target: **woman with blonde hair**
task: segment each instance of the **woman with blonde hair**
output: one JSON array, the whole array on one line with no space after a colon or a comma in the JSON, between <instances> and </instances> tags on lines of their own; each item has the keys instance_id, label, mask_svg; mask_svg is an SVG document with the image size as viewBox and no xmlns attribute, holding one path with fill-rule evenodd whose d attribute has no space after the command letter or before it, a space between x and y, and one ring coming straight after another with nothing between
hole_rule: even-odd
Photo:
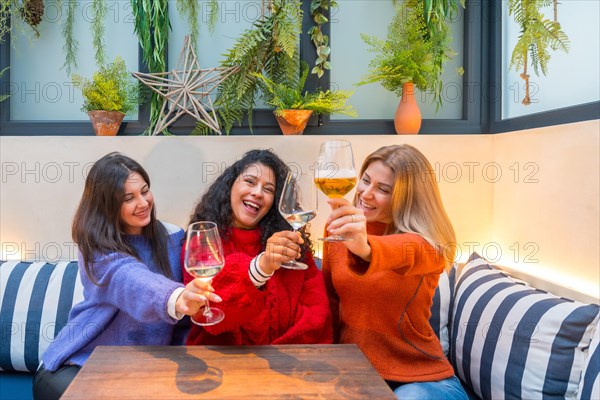
<instances>
[{"instance_id":1,"label":"woman with blonde hair","mask_svg":"<svg viewBox=\"0 0 600 400\"><path fill-rule=\"evenodd\" d=\"M340 235L347 240L326 243L324 247L323 271L334 322L334 340L340 343L356 343L400 399L467 399L466 395L451 365L443 354L441 345L429 323L432 300L441 272L450 268L454 260L456 244L454 231L442 203L434 171L429 162L421 152L408 144L381 147L366 158L360 172L354 204L344 199L332 199L328 201L333 210L327 221L327 232L332 235Z\"/></svg>"}]
</instances>

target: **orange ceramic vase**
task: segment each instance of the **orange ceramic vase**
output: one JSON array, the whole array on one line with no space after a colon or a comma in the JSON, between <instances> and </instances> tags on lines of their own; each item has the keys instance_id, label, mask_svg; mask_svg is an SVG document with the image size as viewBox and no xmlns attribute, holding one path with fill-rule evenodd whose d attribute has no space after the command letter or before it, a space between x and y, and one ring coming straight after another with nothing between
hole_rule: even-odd
<instances>
[{"instance_id":1,"label":"orange ceramic vase","mask_svg":"<svg viewBox=\"0 0 600 400\"><path fill-rule=\"evenodd\" d=\"M312 110L305 110L289 109L287 110L282 110L280 115L275 114L275 116L282 132L285 135L301 135L305 128L309 119L313 112Z\"/></svg>"},{"instance_id":2,"label":"orange ceramic vase","mask_svg":"<svg viewBox=\"0 0 600 400\"><path fill-rule=\"evenodd\" d=\"M121 112L117 111L94 110L87 113L92 123L95 132L97 136L115 136L119 129L125 114Z\"/></svg>"},{"instance_id":3,"label":"orange ceramic vase","mask_svg":"<svg viewBox=\"0 0 600 400\"><path fill-rule=\"evenodd\" d=\"M395 113L394 120L395 129L397 134L418 134L421 125L422 119L419 107L414 96L414 84L409 82L403 84L402 95L400 102Z\"/></svg>"}]
</instances>

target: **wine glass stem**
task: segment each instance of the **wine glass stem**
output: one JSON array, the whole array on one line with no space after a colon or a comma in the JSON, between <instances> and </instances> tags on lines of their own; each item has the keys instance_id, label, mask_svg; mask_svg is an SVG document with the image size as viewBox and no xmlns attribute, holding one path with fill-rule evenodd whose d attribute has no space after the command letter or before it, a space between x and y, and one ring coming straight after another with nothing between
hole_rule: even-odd
<instances>
[{"instance_id":1,"label":"wine glass stem","mask_svg":"<svg viewBox=\"0 0 600 400\"><path fill-rule=\"evenodd\" d=\"M293 265L296 265L297 263L295 259L292 259L289 263ZM293 232L296 233L297 233L300 228L297 228L293 227Z\"/></svg>"},{"instance_id":2,"label":"wine glass stem","mask_svg":"<svg viewBox=\"0 0 600 400\"><path fill-rule=\"evenodd\" d=\"M212 315L212 311L211 311L208 298L207 298L205 302L205 307L203 313L203 315L207 317L211 317Z\"/></svg>"}]
</instances>

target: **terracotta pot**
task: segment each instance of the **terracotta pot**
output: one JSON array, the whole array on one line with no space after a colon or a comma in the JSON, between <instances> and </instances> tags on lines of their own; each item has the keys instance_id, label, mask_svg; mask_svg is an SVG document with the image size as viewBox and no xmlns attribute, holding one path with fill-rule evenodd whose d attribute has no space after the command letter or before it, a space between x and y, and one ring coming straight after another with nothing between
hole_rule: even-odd
<instances>
[{"instance_id":1,"label":"terracotta pot","mask_svg":"<svg viewBox=\"0 0 600 400\"><path fill-rule=\"evenodd\" d=\"M413 83L403 83L402 97L395 113L394 120L395 129L397 134L418 134L421 125L422 119L419 107L414 96L414 88Z\"/></svg>"},{"instance_id":2,"label":"terracotta pot","mask_svg":"<svg viewBox=\"0 0 600 400\"><path fill-rule=\"evenodd\" d=\"M119 129L125 114L121 112L117 111L94 110L87 113L92 123L95 132L97 136L115 136Z\"/></svg>"},{"instance_id":3,"label":"terracotta pot","mask_svg":"<svg viewBox=\"0 0 600 400\"><path fill-rule=\"evenodd\" d=\"M291 109L287 110L283 110L280 115L274 114L284 135L301 135L305 128L309 119L313 112L312 110L302 110Z\"/></svg>"}]
</instances>

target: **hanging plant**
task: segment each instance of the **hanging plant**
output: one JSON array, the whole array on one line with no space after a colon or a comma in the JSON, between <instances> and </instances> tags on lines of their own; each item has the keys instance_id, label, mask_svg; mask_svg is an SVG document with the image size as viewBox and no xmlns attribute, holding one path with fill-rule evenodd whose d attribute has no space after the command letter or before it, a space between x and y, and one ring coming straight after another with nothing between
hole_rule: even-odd
<instances>
[{"instance_id":1,"label":"hanging plant","mask_svg":"<svg viewBox=\"0 0 600 400\"><path fill-rule=\"evenodd\" d=\"M44 13L44 4L43 0L24 0L22 6L20 10L20 14L22 18L34 31L36 37L40 37L39 36L38 26L42 20Z\"/></svg>"},{"instance_id":2,"label":"hanging plant","mask_svg":"<svg viewBox=\"0 0 600 400\"><path fill-rule=\"evenodd\" d=\"M443 73L443 64L456 54L448 46L447 50L442 44L447 38L449 43L449 29L447 22L456 18L459 11L459 6L465 8L465 0L413 0L412 7L418 7L419 5L423 8L423 12L426 28L425 39L434 43L433 50L433 72L439 76ZM442 105L442 99L441 95L443 83L440 78L433 89L437 108ZM457 72L462 75L462 69Z\"/></svg>"},{"instance_id":3,"label":"hanging plant","mask_svg":"<svg viewBox=\"0 0 600 400\"><path fill-rule=\"evenodd\" d=\"M427 27L429 31L429 35L435 35L444 29L445 21L454 19L458 15L459 5L464 8L465 4L464 0L457 1L453 0L418 0L411 6L416 6L420 1L423 8L423 13Z\"/></svg>"},{"instance_id":4,"label":"hanging plant","mask_svg":"<svg viewBox=\"0 0 600 400\"><path fill-rule=\"evenodd\" d=\"M199 28L198 19L200 3L196 1L182 0L177 0L176 3L177 9L180 14L187 16L188 24L190 27L190 35L193 47L197 49L197 42L199 34Z\"/></svg>"},{"instance_id":5,"label":"hanging plant","mask_svg":"<svg viewBox=\"0 0 600 400\"><path fill-rule=\"evenodd\" d=\"M7 99L10 95L6 94L8 95L0 95L0 102L1 102ZM9 68L10 67L7 67L0 71L0 80L4 74Z\"/></svg>"},{"instance_id":6,"label":"hanging plant","mask_svg":"<svg viewBox=\"0 0 600 400\"><path fill-rule=\"evenodd\" d=\"M532 66L536 75L539 76L540 71L546 76L548 64L550 59L549 48L553 50L561 50L567 53L569 49L569 40L567 36L562 30L557 18L557 0L553 0L554 6L554 21L546 19L540 10L541 7L550 5L550 0L508 0L509 15L514 15L514 20L520 27L521 34L513 50L510 67L518 70L524 69L520 76L525 82L525 95L521 103L528 106L530 102L528 65Z\"/></svg>"},{"instance_id":7,"label":"hanging plant","mask_svg":"<svg viewBox=\"0 0 600 400\"><path fill-rule=\"evenodd\" d=\"M135 20L134 27L136 33L142 50L143 59L151 73L166 71L166 49L170 24L168 17L168 0L131 0L132 8ZM163 104L164 98L153 92L150 99L150 124L144 134L150 135L160 115L160 110ZM163 130L163 134L169 135L168 130Z\"/></svg>"},{"instance_id":8,"label":"hanging plant","mask_svg":"<svg viewBox=\"0 0 600 400\"><path fill-rule=\"evenodd\" d=\"M92 7L92 20L91 24L92 38L92 42L95 53L95 60L97 65L103 65L105 62L104 24L104 20L107 14L107 9L106 0L93 0ZM77 61L76 61L79 44L78 40L74 36L75 13L77 2L72 0L68 0L67 13L66 19L63 28L63 34L65 41L63 48L65 55L65 62L63 66L66 70L67 74L71 75L71 70L77 67ZM63 2L59 0L59 5L62 12Z\"/></svg>"},{"instance_id":9,"label":"hanging plant","mask_svg":"<svg viewBox=\"0 0 600 400\"><path fill-rule=\"evenodd\" d=\"M9 34L15 30L24 30L25 25L33 31L35 38L39 37L40 33L38 27L43 18L44 12L44 4L43 0L0 0L0 43L3 43L7 34Z\"/></svg>"},{"instance_id":10,"label":"hanging plant","mask_svg":"<svg viewBox=\"0 0 600 400\"><path fill-rule=\"evenodd\" d=\"M195 1L183 0L176 0L177 11L183 16L187 17L188 24L190 27L190 34L193 46L197 49L199 33L199 18L201 11L200 3ZM218 15L219 8L217 0L210 0L207 5L209 10L207 17L209 30L212 32L216 24Z\"/></svg>"},{"instance_id":11,"label":"hanging plant","mask_svg":"<svg viewBox=\"0 0 600 400\"><path fill-rule=\"evenodd\" d=\"M65 43L63 47L65 54L65 62L63 66L66 70L67 74L71 76L71 71L73 67L77 67L76 59L76 55L78 47L78 42L74 36L74 26L76 1L67 1L68 5L66 19L63 28L63 35L65 39ZM62 2L60 2L61 7L62 9Z\"/></svg>"},{"instance_id":12,"label":"hanging plant","mask_svg":"<svg viewBox=\"0 0 600 400\"><path fill-rule=\"evenodd\" d=\"M95 52L96 65L103 65L105 62L104 39L104 22L107 12L107 6L105 0L93 0L92 9L93 13L92 22L93 45Z\"/></svg>"},{"instance_id":13,"label":"hanging plant","mask_svg":"<svg viewBox=\"0 0 600 400\"><path fill-rule=\"evenodd\" d=\"M239 72L231 75L221 83L215 103L221 123L227 133L231 130L234 124L241 124L243 117L247 116L250 127L252 130L252 116L259 88L257 75L262 73L268 78L277 83L290 80L292 76L297 75L299 67L298 46L298 38L301 32L302 13L300 0L270 0L264 8L265 12L254 24L252 28L245 31L237 40L232 49L227 52L225 60L221 62L221 67L239 67ZM192 134L205 134L209 132L203 125L197 125Z\"/></svg>"},{"instance_id":14,"label":"hanging plant","mask_svg":"<svg viewBox=\"0 0 600 400\"><path fill-rule=\"evenodd\" d=\"M330 9L337 8L337 2L334 0L312 0L310 10L315 25L309 29L308 33L316 49L317 58L311 73L317 75L319 79L322 77L325 71L330 69L330 62L327 60L330 54L329 37L322 32L323 25L329 21L325 15L325 13Z\"/></svg>"},{"instance_id":15,"label":"hanging plant","mask_svg":"<svg viewBox=\"0 0 600 400\"><path fill-rule=\"evenodd\" d=\"M13 0L0 0L0 43L4 42L4 36L11 31L11 19L13 4Z\"/></svg>"}]
</instances>

